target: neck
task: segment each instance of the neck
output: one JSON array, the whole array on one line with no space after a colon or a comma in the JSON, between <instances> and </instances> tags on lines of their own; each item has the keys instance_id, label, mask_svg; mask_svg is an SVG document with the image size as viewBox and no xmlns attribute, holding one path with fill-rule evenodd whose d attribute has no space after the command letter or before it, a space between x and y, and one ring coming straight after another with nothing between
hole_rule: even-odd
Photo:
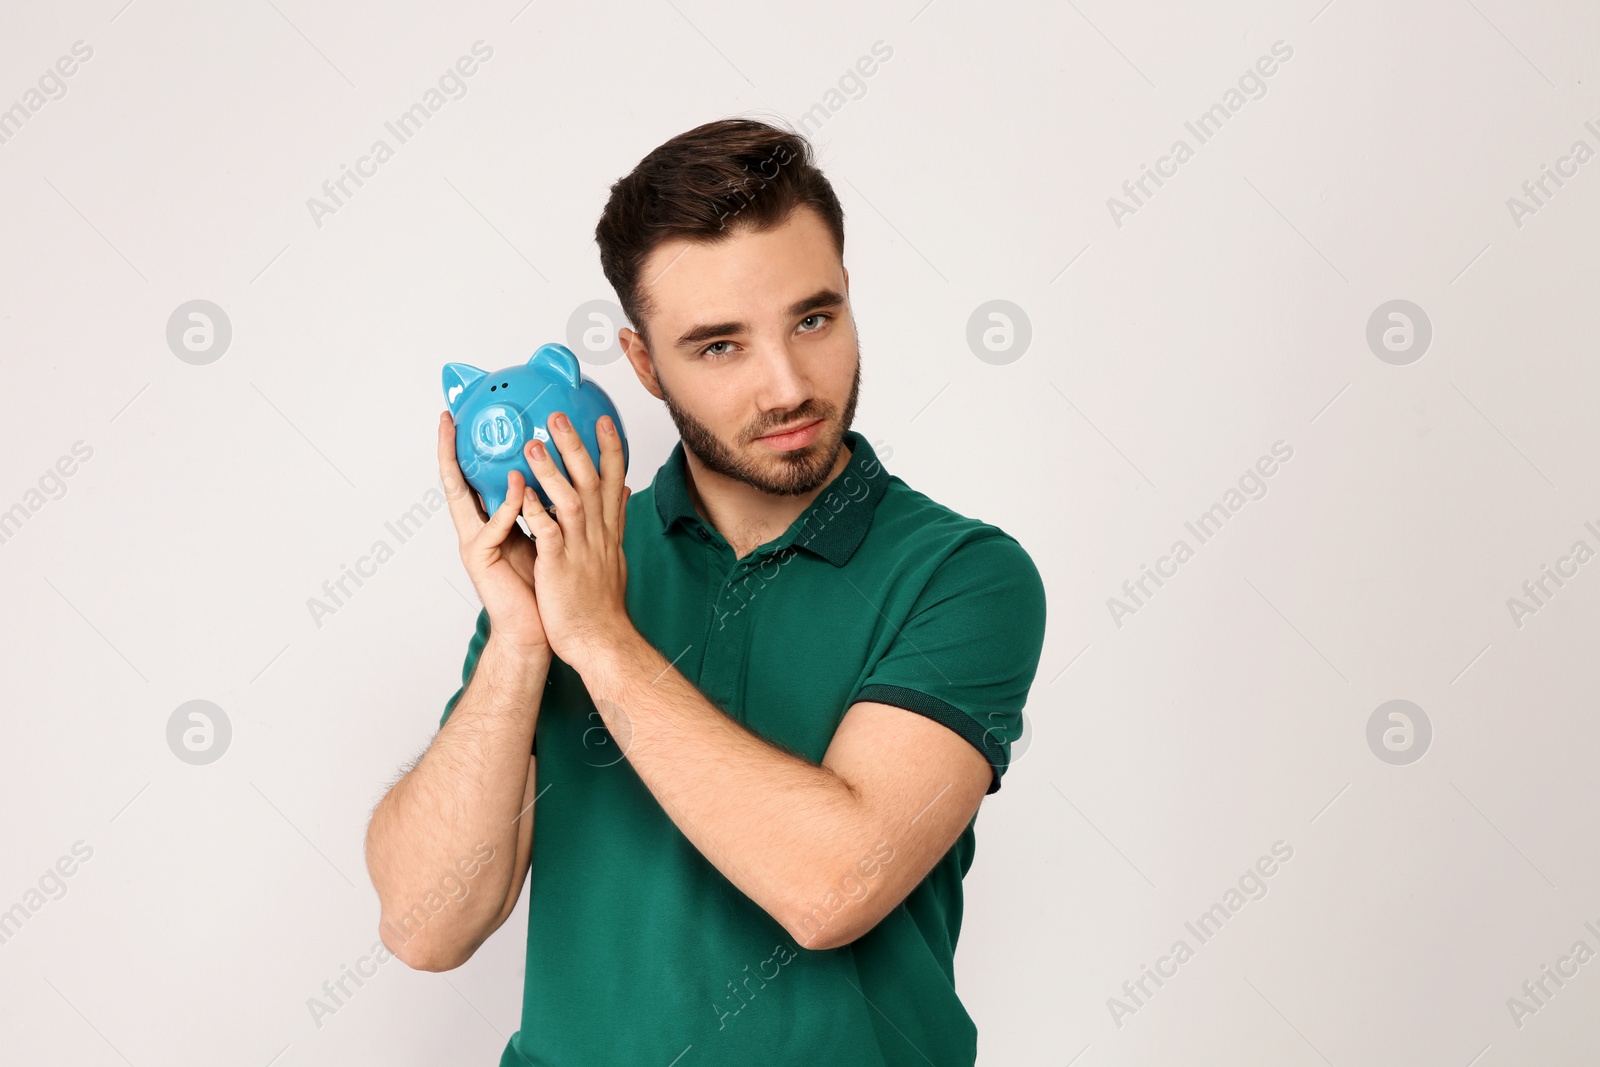
<instances>
[{"instance_id":1,"label":"neck","mask_svg":"<svg viewBox=\"0 0 1600 1067\"><path fill-rule=\"evenodd\" d=\"M802 495L781 495L769 493L706 468L692 452L685 451L690 499L699 515L727 540L738 558L742 558L758 547L781 536L847 466L851 458L851 448L845 444L828 475L816 489Z\"/></svg>"}]
</instances>

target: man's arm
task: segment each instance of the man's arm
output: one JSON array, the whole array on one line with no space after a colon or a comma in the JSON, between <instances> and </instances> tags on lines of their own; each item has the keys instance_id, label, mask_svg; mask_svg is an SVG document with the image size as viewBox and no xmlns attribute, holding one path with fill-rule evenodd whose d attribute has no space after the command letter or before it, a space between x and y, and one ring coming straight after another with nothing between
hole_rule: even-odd
<instances>
[{"instance_id":1,"label":"man's arm","mask_svg":"<svg viewBox=\"0 0 1600 1067\"><path fill-rule=\"evenodd\" d=\"M386 947L410 967L437 972L460 966L511 915L526 877L531 854L536 758L529 756L552 653L528 654L503 646L491 632L460 700L419 762L380 801L369 825L366 843L367 866L381 903L380 937Z\"/></svg>"},{"instance_id":2,"label":"man's arm","mask_svg":"<svg viewBox=\"0 0 1600 1067\"><path fill-rule=\"evenodd\" d=\"M506 498L492 517L462 475L456 453L456 428L449 410L441 412L435 435L440 473L464 566L484 605L464 669L463 688L428 750L379 802L368 825L366 862L381 903L380 939L391 952L413 969L442 970L459 966L504 922L515 906L530 862L537 762L529 756L553 650L545 637L532 584L536 547L516 526L517 515L544 514L520 469L508 472Z\"/></svg>"},{"instance_id":3,"label":"man's arm","mask_svg":"<svg viewBox=\"0 0 1600 1067\"><path fill-rule=\"evenodd\" d=\"M871 929L926 876L974 817L993 775L989 762L968 740L922 714L883 704L859 701L849 709L819 767L774 746L722 713L635 630L585 661L580 672L609 730L617 737L637 773L682 832L726 877L784 927L804 947L821 950L845 944ZM863 884L867 891L847 909L838 904Z\"/></svg>"},{"instance_id":4,"label":"man's arm","mask_svg":"<svg viewBox=\"0 0 1600 1067\"><path fill-rule=\"evenodd\" d=\"M935 567L904 626L876 664L819 767L769 744L719 711L639 633L626 612L624 533L614 489L620 482L621 446L609 418L597 419L603 478L565 415L549 419L550 436L573 479L569 481L539 441L529 445L530 467L555 504L555 515L536 510L527 516L540 550L534 567L544 629L552 650L580 675L606 725L664 810L707 859L805 946L829 947L861 925L833 924L833 931L808 931L805 920L835 886L894 839L904 842L905 862L886 885L913 887L969 825L981 800L982 762L993 792L1022 724L1021 708L1037 667L1044 631L1044 590L1038 572L1018 542L996 529L957 547ZM904 898L882 892L878 919ZM871 913L863 907L850 921L862 924Z\"/></svg>"}]
</instances>

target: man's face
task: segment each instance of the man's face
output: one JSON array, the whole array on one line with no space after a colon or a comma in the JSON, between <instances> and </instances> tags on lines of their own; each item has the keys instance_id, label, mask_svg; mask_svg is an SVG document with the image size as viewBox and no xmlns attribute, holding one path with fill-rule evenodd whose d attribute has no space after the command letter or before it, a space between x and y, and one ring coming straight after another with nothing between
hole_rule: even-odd
<instances>
[{"instance_id":1,"label":"man's face","mask_svg":"<svg viewBox=\"0 0 1600 1067\"><path fill-rule=\"evenodd\" d=\"M763 233L735 229L731 237L715 245L673 238L653 250L642 273L643 289L653 306L648 327L654 346L648 353L633 331L622 331L628 356L645 387L664 401L688 450L708 469L771 494L800 495L823 486L832 472L853 421L860 384L858 341L848 302L848 278L827 228L815 211L802 206L781 225ZM797 430L795 436L774 436L778 431Z\"/></svg>"}]
</instances>

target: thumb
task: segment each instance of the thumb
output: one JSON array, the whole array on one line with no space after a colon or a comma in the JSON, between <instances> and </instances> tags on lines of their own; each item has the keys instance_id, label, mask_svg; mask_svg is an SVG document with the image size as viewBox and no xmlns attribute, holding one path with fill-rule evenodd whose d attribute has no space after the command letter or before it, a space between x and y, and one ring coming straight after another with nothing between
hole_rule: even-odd
<instances>
[{"instance_id":1,"label":"thumb","mask_svg":"<svg viewBox=\"0 0 1600 1067\"><path fill-rule=\"evenodd\" d=\"M506 498L484 526L479 535L480 546L485 548L501 544L505 539L520 510L521 493L513 494L508 493Z\"/></svg>"}]
</instances>

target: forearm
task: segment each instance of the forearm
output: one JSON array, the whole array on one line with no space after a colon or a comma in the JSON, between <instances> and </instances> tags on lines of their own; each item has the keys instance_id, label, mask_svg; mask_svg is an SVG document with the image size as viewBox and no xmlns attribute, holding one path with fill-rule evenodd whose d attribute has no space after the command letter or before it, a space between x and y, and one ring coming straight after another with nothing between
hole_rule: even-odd
<instances>
[{"instance_id":1,"label":"forearm","mask_svg":"<svg viewBox=\"0 0 1600 1067\"><path fill-rule=\"evenodd\" d=\"M851 787L835 773L778 748L747 730L714 705L635 630L585 661L580 671L597 708L637 773L685 836L736 886L783 925L790 928L824 888L833 884L840 857L868 851L875 836Z\"/></svg>"},{"instance_id":2,"label":"forearm","mask_svg":"<svg viewBox=\"0 0 1600 1067\"><path fill-rule=\"evenodd\" d=\"M516 878L519 837L527 838L532 812L522 813L530 776L530 751L551 658L549 651L530 657L502 646L491 633L460 700L419 763L392 788L375 809L366 837L367 864L383 910L380 930L386 945L410 965L438 969L467 958L499 923ZM466 893L436 911L426 906L431 895L436 908L443 884L465 883ZM462 863L479 866L470 879L463 878Z\"/></svg>"}]
</instances>

